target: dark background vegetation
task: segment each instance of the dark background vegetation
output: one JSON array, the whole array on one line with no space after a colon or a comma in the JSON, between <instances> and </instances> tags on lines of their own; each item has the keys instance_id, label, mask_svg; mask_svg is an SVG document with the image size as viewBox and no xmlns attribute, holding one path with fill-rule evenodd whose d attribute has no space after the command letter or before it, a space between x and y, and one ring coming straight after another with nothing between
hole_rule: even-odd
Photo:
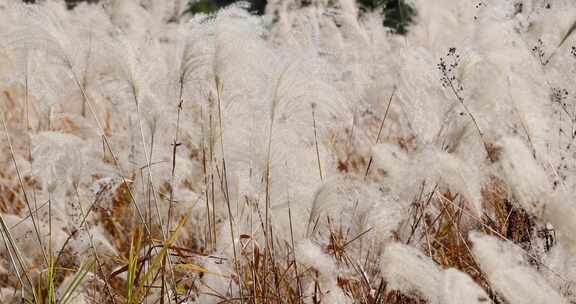
<instances>
[{"instance_id":1,"label":"dark background vegetation","mask_svg":"<svg viewBox=\"0 0 576 304\"><path fill-rule=\"evenodd\" d=\"M390 28L395 32L399 34L405 34L407 31L409 23L411 22L415 13L414 9L403 1L405 0L356 0L362 10L367 11L371 11L378 10L384 17L383 25ZM223 6L236 2L238 0L199 0L199 1L190 1L187 12L191 13L202 12L211 12ZM258 14L263 14L266 6L267 0L248 0L251 4L251 10ZM300 0L300 5L305 6L310 5L310 0Z\"/></svg>"},{"instance_id":2,"label":"dark background vegetation","mask_svg":"<svg viewBox=\"0 0 576 304\"><path fill-rule=\"evenodd\" d=\"M411 21L416 13L413 8L405 3L405 0L356 0L363 11L379 11L383 16L383 26L390 28L394 32L398 34L405 34ZM238 1L239 0L193 0L189 2L186 13L196 13L200 12L207 13L215 11L220 8ZM251 10L257 14L263 14L268 0L247 0L251 5ZM96 3L99 0L66 0L68 8L72 9L80 2ZM300 5L305 6L310 5L311 0L300 0ZM33 3L37 0L22 0L27 3Z\"/></svg>"}]
</instances>

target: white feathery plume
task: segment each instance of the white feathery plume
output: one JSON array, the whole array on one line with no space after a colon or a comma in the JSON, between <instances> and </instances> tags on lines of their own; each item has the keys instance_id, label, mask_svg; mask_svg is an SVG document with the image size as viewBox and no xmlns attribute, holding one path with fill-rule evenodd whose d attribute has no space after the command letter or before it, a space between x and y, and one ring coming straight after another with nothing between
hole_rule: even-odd
<instances>
[{"instance_id":1,"label":"white feathery plume","mask_svg":"<svg viewBox=\"0 0 576 304\"><path fill-rule=\"evenodd\" d=\"M1 214L14 239L20 252L24 255L23 257L29 261L33 261L40 257L41 251L37 249L39 245L35 236L36 234L36 230L30 218L23 218L16 215L8 214ZM61 222L55 220L55 224L51 228L52 235L50 235L50 228L47 221L37 221L37 227L43 241L43 245L48 248L49 239L53 249L60 248L63 244L67 235L64 231ZM3 243L0 247L0 252L7 255L6 248Z\"/></svg>"},{"instance_id":2,"label":"white feathery plume","mask_svg":"<svg viewBox=\"0 0 576 304\"><path fill-rule=\"evenodd\" d=\"M351 299L347 298L337 283L338 267L335 262L330 256L323 252L319 246L313 243L308 238L299 243L295 249L297 261L308 267L312 267L318 271L319 275L319 284L321 285L322 295L322 301L325 301L329 303L352 303ZM314 284L310 284L309 290L304 292L309 296L312 296L314 289Z\"/></svg>"},{"instance_id":3,"label":"white feathery plume","mask_svg":"<svg viewBox=\"0 0 576 304\"><path fill-rule=\"evenodd\" d=\"M535 303L568 303L556 290L554 290L541 274L534 269L530 267L524 259L522 250L515 245L499 240L492 236L483 235L474 231L469 237L473 244L472 252L474 256L490 282L492 287L506 299L510 304Z\"/></svg>"},{"instance_id":4,"label":"white feathery plume","mask_svg":"<svg viewBox=\"0 0 576 304\"><path fill-rule=\"evenodd\" d=\"M502 149L503 149L501 163L507 183L511 186L514 194L524 209L532 214L539 215L541 214L552 190L552 186L544 169L537 161L531 151L523 141L514 137L509 137L501 140Z\"/></svg>"},{"instance_id":5,"label":"white feathery plume","mask_svg":"<svg viewBox=\"0 0 576 304\"><path fill-rule=\"evenodd\" d=\"M461 303L480 304L488 304L492 302L486 292L481 288L466 274L454 268L451 268L444 271L443 279L444 283L441 303L446 304L457 304Z\"/></svg>"},{"instance_id":6,"label":"white feathery plume","mask_svg":"<svg viewBox=\"0 0 576 304\"><path fill-rule=\"evenodd\" d=\"M469 276L458 270L453 268L443 270L430 259L429 257L425 256L414 247L397 243L393 243L388 245L382 257L381 270L390 285L392 289L399 290L406 293L416 292L432 303L454 304L459 303L490 303L490 299L484 290L477 285Z\"/></svg>"},{"instance_id":7,"label":"white feathery plume","mask_svg":"<svg viewBox=\"0 0 576 304\"><path fill-rule=\"evenodd\" d=\"M576 215L576 207L571 195L560 193L550 196L550 200L544 207L543 217L553 225L554 229L558 231L558 240L564 248L568 249L572 254L576 254L576 237L574 233L576 230L576 222L573 220Z\"/></svg>"},{"instance_id":8,"label":"white feathery plume","mask_svg":"<svg viewBox=\"0 0 576 304\"><path fill-rule=\"evenodd\" d=\"M429 258L425 256L414 247L396 243L387 246L381 260L380 267L384 277L389 284L390 288L401 291L405 293L417 292L431 303L439 304L440 297L443 289L442 282L443 275L441 269Z\"/></svg>"},{"instance_id":9,"label":"white feathery plume","mask_svg":"<svg viewBox=\"0 0 576 304\"><path fill-rule=\"evenodd\" d=\"M462 194L467 200L476 214L482 214L482 205L481 186L484 181L483 173L455 155L433 149L427 149L417 153L409 154L394 145L388 144L381 144L374 147L375 163L378 167L385 170L389 176L395 188L415 191L417 185L426 180L433 183L443 182L451 190ZM406 180L411 180L407 184Z\"/></svg>"},{"instance_id":10,"label":"white feathery plume","mask_svg":"<svg viewBox=\"0 0 576 304\"><path fill-rule=\"evenodd\" d=\"M576 300L576 257L574 254L574 249L567 248L561 241L553 247L551 249L544 258L543 264L551 270L543 274L552 286L564 295L569 302Z\"/></svg>"}]
</instances>

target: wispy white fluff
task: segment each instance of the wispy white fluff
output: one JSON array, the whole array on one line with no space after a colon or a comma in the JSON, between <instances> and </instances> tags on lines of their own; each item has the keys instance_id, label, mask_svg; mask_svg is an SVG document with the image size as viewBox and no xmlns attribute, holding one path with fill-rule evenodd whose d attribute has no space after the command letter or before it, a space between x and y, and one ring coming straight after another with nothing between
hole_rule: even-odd
<instances>
[{"instance_id":1,"label":"wispy white fluff","mask_svg":"<svg viewBox=\"0 0 576 304\"><path fill-rule=\"evenodd\" d=\"M470 204L474 212L480 214L482 210L482 206L481 185L483 184L484 178L482 171L478 170L455 155L433 149L427 149L418 153L409 154L403 151L396 146L388 144L382 144L374 147L375 162L378 167L384 169L394 183L394 186L401 189L405 187L405 191L414 191L418 184L424 181L432 183L443 183L450 189L463 194Z\"/></svg>"},{"instance_id":2,"label":"wispy white fluff","mask_svg":"<svg viewBox=\"0 0 576 304\"><path fill-rule=\"evenodd\" d=\"M415 292L425 298L432 303L444 303L448 304L455 303L490 303L490 299L484 290L477 285L469 276L458 270L451 268L452 269L443 270L430 259L413 247L396 243L387 246L387 247L382 258L381 269L391 288L408 293Z\"/></svg>"},{"instance_id":3,"label":"wispy white fluff","mask_svg":"<svg viewBox=\"0 0 576 304\"><path fill-rule=\"evenodd\" d=\"M326 304L352 301L338 286L338 275L357 276L325 251L328 216L350 238L372 229L345 248L351 260L365 260L367 247L371 248L370 262L376 263L391 286L406 292L416 292L433 303L482 303L487 294L466 275L453 269L443 270L413 246L390 244L394 240L405 242L412 201L438 184L438 191L456 193L480 219L485 212L483 191L492 177L538 222L549 222L557 237L555 246L541 257L563 277L574 278L572 255L576 252L573 198L570 193L576 184L572 141L574 97L571 87L576 70L570 48L575 42L575 34L558 46L574 21L575 2L567 0L549 1L533 0L464 0L408 0L417 12L406 36L396 35L382 25L381 11L365 12L352 0L329 1L317 0L302 8L297 0L270 1L263 18L246 12L246 4L235 4L214 14L180 15L185 1L102 1L97 5L82 5L69 12L62 1L40 1L31 7L14 0L0 0L0 107L13 142L16 161L24 177L24 188L35 205L51 200L55 246L70 233L103 186L110 186L97 207L109 208L125 176L135 197L129 207L149 207L151 187L157 190L160 218L166 217L171 196L173 219L192 211L180 240L233 259L232 245L240 245L239 234L249 234L257 244L265 244L259 216L269 211L279 256L289 251L292 231L296 240L312 237L296 246L297 263L317 270ZM474 253L493 290L513 303L563 303L560 292L569 298L574 288L523 260L516 248L473 234ZM72 251L91 255L90 233L96 252L108 255L120 252L102 225L97 211L69 244ZM238 287L230 277L234 264L201 261L212 273L201 278L200 293L213 291L238 298ZM24 221L12 229L19 245L30 260L40 256L27 212L19 206L7 206L7 222ZM6 141L0 142L0 198L20 202L23 195ZM453 74L462 86L461 103L450 89L442 88L437 63L452 46L461 57ZM206 246L207 213L214 212L217 247ZM566 88L568 111L550 97L552 88ZM37 211L41 237L46 240L47 210L43 208ZM395 94L376 146L376 139L392 90ZM494 148L498 161L488 161L483 143ZM307 224L319 219L316 234L307 236ZM422 220L438 209L435 195ZM462 107L462 101L479 124L483 137ZM217 297L200 294L198 302L218 302ZM374 160L369 176L363 177L371 156ZM172 155L176 137L175 168L172 179ZM532 51L540 39L543 56ZM313 286L311 276L301 278L307 287ZM226 191L223 185L224 161L226 165ZM230 202L232 220L225 205Z\"/></svg>"},{"instance_id":4,"label":"wispy white fluff","mask_svg":"<svg viewBox=\"0 0 576 304\"><path fill-rule=\"evenodd\" d=\"M558 232L558 239L565 248L569 249L572 254L576 254L576 237L573 232L576 230L576 222L573 220L576 215L576 208L570 195L556 194L550 198L549 203L545 205L544 218L553 225L554 229Z\"/></svg>"},{"instance_id":5,"label":"wispy white fluff","mask_svg":"<svg viewBox=\"0 0 576 304\"><path fill-rule=\"evenodd\" d=\"M56 291L55 294L59 301L64 299L62 298L66 296L68 302L81 304L85 304L89 303L89 296L86 292L86 288L89 284L88 282L91 280L97 280L97 276L91 273L87 273L83 280L79 282L75 282L78 278L73 274L66 276L61 284ZM73 284L78 284L85 288L80 288L72 289Z\"/></svg>"},{"instance_id":6,"label":"wispy white fluff","mask_svg":"<svg viewBox=\"0 0 576 304\"><path fill-rule=\"evenodd\" d=\"M576 298L576 258L573 253L573 249L567 248L561 244L558 244L551 249L549 253L544 257L543 263L551 270L544 273L546 278L554 288L558 290L569 301L574 301Z\"/></svg>"},{"instance_id":7,"label":"wispy white fluff","mask_svg":"<svg viewBox=\"0 0 576 304\"><path fill-rule=\"evenodd\" d=\"M425 256L415 248L410 246L395 243L387 246L381 260L381 269L384 276L389 284L390 288L406 292L417 292L433 303L439 303L441 293L443 288L442 281L443 275L441 269L429 258Z\"/></svg>"},{"instance_id":8,"label":"wispy white fluff","mask_svg":"<svg viewBox=\"0 0 576 304\"><path fill-rule=\"evenodd\" d=\"M337 283L337 277L339 270L333 258L322 251L320 247L307 239L297 244L296 250L296 258L298 262L308 267L312 267L318 271L319 275L319 284L321 285L322 295L322 300L332 303L352 303L352 300L346 297L344 293ZM312 296L314 289L313 283L310 283L306 291L307 296Z\"/></svg>"},{"instance_id":9,"label":"wispy white fluff","mask_svg":"<svg viewBox=\"0 0 576 304\"><path fill-rule=\"evenodd\" d=\"M443 276L444 283L441 302L446 304L469 303L477 303L479 304L484 303L486 304L492 302L486 292L481 288L467 275L460 271L453 268L451 268L444 271L444 278Z\"/></svg>"},{"instance_id":10,"label":"wispy white fluff","mask_svg":"<svg viewBox=\"0 0 576 304\"><path fill-rule=\"evenodd\" d=\"M30 218L23 218L15 215L7 214L3 214L2 216L6 224L11 230L10 232L21 254L25 260L31 262L37 259L42 259L43 250L38 250L41 248L38 239L35 226ZM62 246L67 236L62 227L61 222L57 222L52 228L52 235L50 238L50 229L48 223L35 218L36 223L42 244L44 247L45 252L48 252L48 248L51 242L54 252L58 251ZM4 254L8 255L7 248L2 240L0 247L0 251Z\"/></svg>"},{"instance_id":11,"label":"wispy white fluff","mask_svg":"<svg viewBox=\"0 0 576 304\"><path fill-rule=\"evenodd\" d=\"M494 289L512 304L529 303L568 303L536 270L530 267L524 259L522 250L515 245L499 240L494 237L480 234L481 233L471 233L470 238L473 244L473 252L474 256L490 282Z\"/></svg>"},{"instance_id":12,"label":"wispy white fluff","mask_svg":"<svg viewBox=\"0 0 576 304\"><path fill-rule=\"evenodd\" d=\"M551 191L551 184L543 168L537 161L528 146L521 139L509 137L501 140L503 149L501 164L505 175L516 197L521 204L523 208L533 214L541 214L545 204Z\"/></svg>"}]
</instances>

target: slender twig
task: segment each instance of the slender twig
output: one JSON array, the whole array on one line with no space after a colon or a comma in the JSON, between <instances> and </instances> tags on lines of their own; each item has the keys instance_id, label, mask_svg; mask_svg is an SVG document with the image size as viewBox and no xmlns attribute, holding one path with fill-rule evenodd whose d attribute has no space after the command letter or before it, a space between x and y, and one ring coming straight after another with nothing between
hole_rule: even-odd
<instances>
[{"instance_id":1,"label":"slender twig","mask_svg":"<svg viewBox=\"0 0 576 304\"><path fill-rule=\"evenodd\" d=\"M389 111L391 105L396 91L396 87L394 87L389 99L383 118L380 125L379 131L376 139L375 144L376 146L379 142L380 138L384 125L385 122L388 115ZM373 161L373 156L371 156L368 163L365 173L365 178L368 176L371 165Z\"/></svg>"},{"instance_id":2,"label":"slender twig","mask_svg":"<svg viewBox=\"0 0 576 304\"><path fill-rule=\"evenodd\" d=\"M316 105L314 104L312 104L312 110L313 126L314 132L315 146L317 161L320 180L323 180L323 178L321 162L319 150L318 141L316 124L315 113L315 109Z\"/></svg>"},{"instance_id":3,"label":"slender twig","mask_svg":"<svg viewBox=\"0 0 576 304\"><path fill-rule=\"evenodd\" d=\"M13 146L6 123L4 113L0 113L5 134L10 151L10 155L18 177L20 187L23 194L24 200L28 209L29 215L32 221L38 243L41 249L41 252L45 261L46 265L48 265L48 260L44 246L42 242L41 235L38 226L37 221L33 213L33 209L30 203L24 184L23 179L16 161L15 154Z\"/></svg>"},{"instance_id":4,"label":"slender twig","mask_svg":"<svg viewBox=\"0 0 576 304\"><path fill-rule=\"evenodd\" d=\"M241 303L243 303L243 290L242 286L243 280L242 270L240 265L240 261L237 256L236 241L234 234L233 219L230 203L230 199L228 185L226 164L224 144L223 140L224 134L222 114L221 95L223 89L223 85L220 81L218 77L215 77L215 81L216 89L218 110L219 128L220 128L219 132L220 146L222 157L222 171L221 186L227 206L229 221L230 232L232 244L234 259L235 268L239 278L238 280Z\"/></svg>"},{"instance_id":5,"label":"slender twig","mask_svg":"<svg viewBox=\"0 0 576 304\"><path fill-rule=\"evenodd\" d=\"M151 235L151 231L145 220L142 212L135 199L135 197L130 188L128 181L124 176L120 167L118 158L112 149L110 142L102 124L97 114L93 104L85 89L81 84L75 72L74 71L73 66L69 61L67 66L72 76L73 80L76 85L80 90L82 95L85 99L89 109L97 125L100 135L103 140L103 143L110 153L112 157L115 168L118 170L118 173L121 178L123 183L126 187L130 200L134 207L137 212L138 216L144 227L148 235Z\"/></svg>"},{"instance_id":6,"label":"slender twig","mask_svg":"<svg viewBox=\"0 0 576 304\"><path fill-rule=\"evenodd\" d=\"M82 81L81 83L83 88L87 88L88 78L88 74L90 66L91 55L92 51L92 39L93 41L92 34L93 36L91 29L89 33L88 45L88 49L86 53L85 63L84 70L82 76ZM83 96L81 111L82 118L86 116L86 105L87 99Z\"/></svg>"},{"instance_id":7,"label":"slender twig","mask_svg":"<svg viewBox=\"0 0 576 304\"><path fill-rule=\"evenodd\" d=\"M541 262L540 262L538 258L519 245L515 243L505 236L490 226L486 224L479 218L465 209L457 205L453 202L449 200L445 200L449 203L452 204L455 208L459 209L462 213L468 216L473 219L485 228L493 233L498 237L503 240L518 248L534 261L553 274L565 282L569 282L569 280L563 276L563 275ZM440 197L441 200L446 198Z\"/></svg>"},{"instance_id":8,"label":"slender twig","mask_svg":"<svg viewBox=\"0 0 576 304\"><path fill-rule=\"evenodd\" d=\"M212 228L211 217L210 213L209 184L208 179L209 181L209 176L207 170L207 161L208 163L206 152L206 140L204 137L205 135L204 124L201 124L202 130L201 132L202 136L201 143L202 141L202 164L203 172L204 190L203 188L204 193L206 209L206 219L207 217L208 230L205 237L207 246L209 245L213 245ZM201 113L201 120L203 120L203 116L204 110Z\"/></svg>"},{"instance_id":9,"label":"slender twig","mask_svg":"<svg viewBox=\"0 0 576 304\"><path fill-rule=\"evenodd\" d=\"M168 231L171 231L171 222L173 207L174 193L175 183L175 179L176 159L177 149L181 144L179 141L180 119L183 103L184 102L181 98L178 105L176 127L174 139L172 145L172 162L170 186L169 206L168 210L167 227Z\"/></svg>"},{"instance_id":10,"label":"slender twig","mask_svg":"<svg viewBox=\"0 0 576 304\"><path fill-rule=\"evenodd\" d=\"M292 252L294 262L294 266L297 283L298 292L299 298L298 303L302 304L302 300L303 296L301 284L300 279L298 272L297 262L296 258L295 249L294 236L292 222L292 217L291 213L290 200L288 200L288 209L289 223L291 240Z\"/></svg>"},{"instance_id":11,"label":"slender twig","mask_svg":"<svg viewBox=\"0 0 576 304\"><path fill-rule=\"evenodd\" d=\"M350 240L341 246L342 250L343 250L350 244L355 241L359 239L368 233L373 230L373 227L371 227L366 230L362 232L355 237Z\"/></svg>"},{"instance_id":12,"label":"slender twig","mask_svg":"<svg viewBox=\"0 0 576 304\"><path fill-rule=\"evenodd\" d=\"M453 81L450 78L448 82L450 89L453 93L458 101L462 106L467 115L473 123L482 143L485 150L488 158L491 162L495 162L493 155L490 151L490 149L486 140L485 135L479 125L478 122L464 101L464 99L455 88Z\"/></svg>"},{"instance_id":13,"label":"slender twig","mask_svg":"<svg viewBox=\"0 0 576 304\"><path fill-rule=\"evenodd\" d=\"M430 194L427 200L425 205L423 206L422 207L420 214L415 223L412 225L411 232L406 242L406 244L410 244L410 242L415 233L418 226L419 226L420 222L424 216L426 207L431 203L434 194L435 194L438 187L438 184L436 184Z\"/></svg>"},{"instance_id":14,"label":"slender twig","mask_svg":"<svg viewBox=\"0 0 576 304\"><path fill-rule=\"evenodd\" d=\"M97 252L96 247L94 243L93 236L90 232L89 228L87 226L83 225L84 230L88 236L93 255L96 263L96 266L104 283L106 292L110 299L113 304L116 304L116 300L109 282L106 276L102 267L103 264ZM75 192L78 202L79 208L83 218L88 218L84 211L82 207L80 194L77 185L74 188ZM93 204L89 210L90 212L92 209ZM82 227L77 228L81 229ZM62 253L62 250L59 252Z\"/></svg>"},{"instance_id":15,"label":"slender twig","mask_svg":"<svg viewBox=\"0 0 576 304\"><path fill-rule=\"evenodd\" d=\"M2 216L0 212L0 228L1 234L5 244L10 245L10 249L7 250L9 254L12 265L16 272L23 289L24 285L21 277L23 273L23 275L26 279L30 287L30 289L34 299L34 303L39 303L39 299L31 279L27 272L27 268L24 261L22 257L19 249L14 239L7 226L3 216ZM22 269L22 274L20 274L18 269ZM16 260L20 267L18 268L16 264Z\"/></svg>"}]
</instances>

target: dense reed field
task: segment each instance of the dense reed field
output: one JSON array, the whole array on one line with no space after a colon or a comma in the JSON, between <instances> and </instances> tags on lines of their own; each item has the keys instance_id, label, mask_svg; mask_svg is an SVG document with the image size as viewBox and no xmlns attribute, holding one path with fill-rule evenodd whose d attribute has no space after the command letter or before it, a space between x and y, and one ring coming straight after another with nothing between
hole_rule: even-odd
<instances>
[{"instance_id":1,"label":"dense reed field","mask_svg":"<svg viewBox=\"0 0 576 304\"><path fill-rule=\"evenodd\" d=\"M15 0L0 0L0 303L262 303L473 304L576 303L576 34L576 2L569 0L406 0L414 14L405 34L390 29L379 10L361 10L353 0L269 0L264 16L252 15L241 2L209 14L185 14L185 0L109 0L68 9L63 1L40 1L27 5Z\"/></svg>"}]
</instances>

